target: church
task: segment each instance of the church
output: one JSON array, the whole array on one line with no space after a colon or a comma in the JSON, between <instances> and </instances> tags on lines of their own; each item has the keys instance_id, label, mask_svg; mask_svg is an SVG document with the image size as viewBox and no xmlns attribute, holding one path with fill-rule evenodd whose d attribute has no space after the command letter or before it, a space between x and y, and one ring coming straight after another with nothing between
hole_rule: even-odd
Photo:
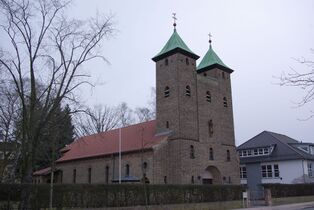
<instances>
[{"instance_id":1,"label":"church","mask_svg":"<svg viewBox=\"0 0 314 210\"><path fill-rule=\"evenodd\" d=\"M210 39L208 51L197 66L196 62L199 57L185 43L176 30L176 23L174 23L174 30L168 41L158 54L152 58L156 65L156 119L154 120L80 138L61 150L63 156L56 161L56 176L57 182L68 183L123 183L144 182L154 184L240 184L239 171L239 160L236 152L234 130L231 87L231 74L233 70L226 65L222 61L214 51ZM44 182L45 175L49 174L49 168L34 173L34 179L36 183Z\"/></svg>"}]
</instances>

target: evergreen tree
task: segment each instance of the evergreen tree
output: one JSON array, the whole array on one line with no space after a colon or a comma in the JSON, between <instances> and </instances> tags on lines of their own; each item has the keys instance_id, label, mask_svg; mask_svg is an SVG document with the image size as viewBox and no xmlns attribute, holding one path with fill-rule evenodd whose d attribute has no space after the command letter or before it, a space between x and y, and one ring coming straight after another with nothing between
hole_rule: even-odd
<instances>
[{"instance_id":1,"label":"evergreen tree","mask_svg":"<svg viewBox=\"0 0 314 210\"><path fill-rule=\"evenodd\" d=\"M59 152L64 146L73 142L74 130L74 126L72 125L71 112L70 107L67 105L63 110L59 105L55 111L51 119L45 127L41 136L42 140L40 141L41 143L38 148L38 154L35 160L35 169L41 169L50 166L52 162L59 158L61 154Z\"/></svg>"}]
</instances>

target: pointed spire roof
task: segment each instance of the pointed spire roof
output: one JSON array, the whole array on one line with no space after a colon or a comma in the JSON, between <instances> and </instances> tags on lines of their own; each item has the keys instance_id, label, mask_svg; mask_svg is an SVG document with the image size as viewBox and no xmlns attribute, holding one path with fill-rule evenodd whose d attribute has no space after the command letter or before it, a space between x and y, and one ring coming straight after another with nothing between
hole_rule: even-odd
<instances>
[{"instance_id":1,"label":"pointed spire roof","mask_svg":"<svg viewBox=\"0 0 314 210\"><path fill-rule=\"evenodd\" d=\"M214 51L212 48L211 44L209 48L209 49L198 66L197 67L197 72L201 72L215 68L220 68L220 69L228 72L231 73L234 71L231 69L226 65L223 62Z\"/></svg>"},{"instance_id":2,"label":"pointed spire roof","mask_svg":"<svg viewBox=\"0 0 314 210\"><path fill-rule=\"evenodd\" d=\"M163 58L175 53L179 52L187 56L188 56L198 60L199 56L192 52L187 45L186 45L177 32L175 28L174 31L170 38L162 49L156 56L151 59L156 62L157 61L163 59Z\"/></svg>"}]
</instances>

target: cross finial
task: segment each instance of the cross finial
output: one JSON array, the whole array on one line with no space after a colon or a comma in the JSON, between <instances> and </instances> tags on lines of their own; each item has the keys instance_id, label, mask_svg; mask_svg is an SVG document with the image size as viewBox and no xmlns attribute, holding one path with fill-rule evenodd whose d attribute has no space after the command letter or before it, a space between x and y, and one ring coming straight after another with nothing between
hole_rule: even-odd
<instances>
[{"instance_id":1,"label":"cross finial","mask_svg":"<svg viewBox=\"0 0 314 210\"><path fill-rule=\"evenodd\" d=\"M209 38L209 43L210 49L212 47L211 44L212 42L211 37L212 37L211 33L208 34Z\"/></svg>"},{"instance_id":2,"label":"cross finial","mask_svg":"<svg viewBox=\"0 0 314 210\"><path fill-rule=\"evenodd\" d=\"M175 30L176 28L176 22L177 18L176 17L176 13L172 13L173 16L172 17L174 21L173 25L174 27Z\"/></svg>"}]
</instances>

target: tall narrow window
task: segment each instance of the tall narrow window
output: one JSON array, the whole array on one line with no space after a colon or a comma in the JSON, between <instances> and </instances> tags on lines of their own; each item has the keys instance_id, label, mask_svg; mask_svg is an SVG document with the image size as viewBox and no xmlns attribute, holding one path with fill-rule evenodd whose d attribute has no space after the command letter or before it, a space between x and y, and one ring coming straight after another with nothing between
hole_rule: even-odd
<instances>
[{"instance_id":1,"label":"tall narrow window","mask_svg":"<svg viewBox=\"0 0 314 210\"><path fill-rule=\"evenodd\" d=\"M105 171L105 181L108 185L109 181L109 166L106 166Z\"/></svg>"},{"instance_id":2,"label":"tall narrow window","mask_svg":"<svg viewBox=\"0 0 314 210\"><path fill-rule=\"evenodd\" d=\"M240 166L240 178L242 179L246 179L247 177L246 167L244 166Z\"/></svg>"},{"instance_id":3,"label":"tall narrow window","mask_svg":"<svg viewBox=\"0 0 314 210\"><path fill-rule=\"evenodd\" d=\"M167 184L167 176L164 176L164 184Z\"/></svg>"},{"instance_id":4,"label":"tall narrow window","mask_svg":"<svg viewBox=\"0 0 314 210\"><path fill-rule=\"evenodd\" d=\"M208 123L208 127L209 137L212 137L214 132L213 127L213 123L211 119Z\"/></svg>"},{"instance_id":5,"label":"tall narrow window","mask_svg":"<svg viewBox=\"0 0 314 210\"><path fill-rule=\"evenodd\" d=\"M194 176L191 176L191 182L193 185L195 181L194 180Z\"/></svg>"},{"instance_id":6,"label":"tall narrow window","mask_svg":"<svg viewBox=\"0 0 314 210\"><path fill-rule=\"evenodd\" d=\"M130 175L130 168L129 164L126 164L125 171L125 175L128 176Z\"/></svg>"},{"instance_id":7,"label":"tall narrow window","mask_svg":"<svg viewBox=\"0 0 314 210\"><path fill-rule=\"evenodd\" d=\"M91 175L92 169L90 168L88 168L88 183L91 184Z\"/></svg>"},{"instance_id":8,"label":"tall narrow window","mask_svg":"<svg viewBox=\"0 0 314 210\"><path fill-rule=\"evenodd\" d=\"M164 97L169 97L170 95L170 88L167 86L166 85L164 92Z\"/></svg>"},{"instance_id":9,"label":"tall narrow window","mask_svg":"<svg viewBox=\"0 0 314 210\"><path fill-rule=\"evenodd\" d=\"M167 128L171 127L169 125L169 121L166 121L166 128Z\"/></svg>"},{"instance_id":10,"label":"tall narrow window","mask_svg":"<svg viewBox=\"0 0 314 210\"><path fill-rule=\"evenodd\" d=\"M279 167L278 164L274 164L274 177L278 178L279 177L280 177Z\"/></svg>"},{"instance_id":11,"label":"tall narrow window","mask_svg":"<svg viewBox=\"0 0 314 210\"><path fill-rule=\"evenodd\" d=\"M211 95L210 91L207 91L206 94L206 100L207 102L211 102Z\"/></svg>"},{"instance_id":12,"label":"tall narrow window","mask_svg":"<svg viewBox=\"0 0 314 210\"><path fill-rule=\"evenodd\" d=\"M222 78L225 79L225 74L226 73L222 72Z\"/></svg>"},{"instance_id":13,"label":"tall narrow window","mask_svg":"<svg viewBox=\"0 0 314 210\"><path fill-rule=\"evenodd\" d=\"M166 67L168 64L168 59L166 57L165 62Z\"/></svg>"},{"instance_id":14,"label":"tall narrow window","mask_svg":"<svg viewBox=\"0 0 314 210\"><path fill-rule=\"evenodd\" d=\"M184 95L188 96L191 96L191 90L189 85L187 85L186 88L186 94Z\"/></svg>"},{"instance_id":15,"label":"tall narrow window","mask_svg":"<svg viewBox=\"0 0 314 210\"><path fill-rule=\"evenodd\" d=\"M190 145L190 158L193 159L195 158L195 153L194 146L192 145Z\"/></svg>"},{"instance_id":16,"label":"tall narrow window","mask_svg":"<svg viewBox=\"0 0 314 210\"><path fill-rule=\"evenodd\" d=\"M189 60L190 59L186 58L186 65L189 65Z\"/></svg>"},{"instance_id":17,"label":"tall narrow window","mask_svg":"<svg viewBox=\"0 0 314 210\"><path fill-rule=\"evenodd\" d=\"M310 177L314 177L314 171L312 165L313 167L313 163L309 162L308 163L308 176ZM278 167L278 171L279 173L279 169Z\"/></svg>"},{"instance_id":18,"label":"tall narrow window","mask_svg":"<svg viewBox=\"0 0 314 210\"><path fill-rule=\"evenodd\" d=\"M76 169L73 169L73 183L76 183Z\"/></svg>"},{"instance_id":19,"label":"tall narrow window","mask_svg":"<svg viewBox=\"0 0 314 210\"><path fill-rule=\"evenodd\" d=\"M148 165L147 162L144 162L142 167L143 167L144 170L146 170Z\"/></svg>"},{"instance_id":20,"label":"tall narrow window","mask_svg":"<svg viewBox=\"0 0 314 210\"><path fill-rule=\"evenodd\" d=\"M213 148L210 148L209 151L209 160L214 160L214 157Z\"/></svg>"},{"instance_id":21,"label":"tall narrow window","mask_svg":"<svg viewBox=\"0 0 314 210\"><path fill-rule=\"evenodd\" d=\"M230 161L230 152L231 151L227 150L227 161Z\"/></svg>"},{"instance_id":22,"label":"tall narrow window","mask_svg":"<svg viewBox=\"0 0 314 210\"><path fill-rule=\"evenodd\" d=\"M227 101L226 97L223 97L223 105L224 107L228 107Z\"/></svg>"}]
</instances>

